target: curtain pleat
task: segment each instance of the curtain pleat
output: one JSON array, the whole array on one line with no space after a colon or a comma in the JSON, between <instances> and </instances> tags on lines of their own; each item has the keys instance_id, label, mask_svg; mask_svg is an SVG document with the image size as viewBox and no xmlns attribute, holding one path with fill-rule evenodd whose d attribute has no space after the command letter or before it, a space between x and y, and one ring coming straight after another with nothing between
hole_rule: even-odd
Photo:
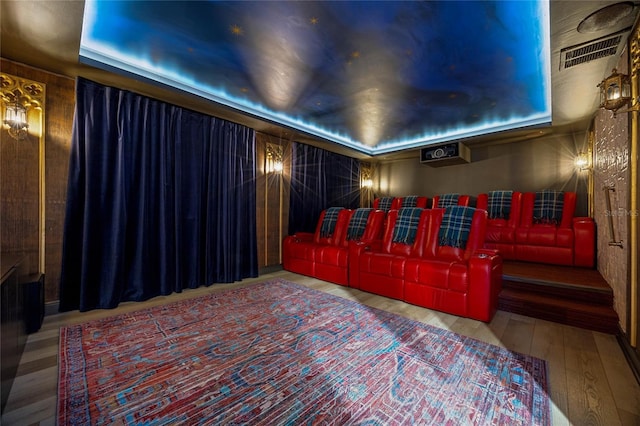
<instances>
[{"instance_id":1,"label":"curtain pleat","mask_svg":"<svg viewBox=\"0 0 640 426\"><path fill-rule=\"evenodd\" d=\"M123 301L137 301L214 283L231 282L258 275L255 192L255 132L247 127L171 105L126 91L101 85L84 79L78 79L68 186L60 293L60 310L113 308Z\"/></svg>"},{"instance_id":2,"label":"curtain pleat","mask_svg":"<svg viewBox=\"0 0 640 426\"><path fill-rule=\"evenodd\" d=\"M360 204L360 162L356 159L311 146L293 142L292 147L291 180L288 234L292 235L297 232L314 232L320 213L328 207L358 208Z\"/></svg>"}]
</instances>

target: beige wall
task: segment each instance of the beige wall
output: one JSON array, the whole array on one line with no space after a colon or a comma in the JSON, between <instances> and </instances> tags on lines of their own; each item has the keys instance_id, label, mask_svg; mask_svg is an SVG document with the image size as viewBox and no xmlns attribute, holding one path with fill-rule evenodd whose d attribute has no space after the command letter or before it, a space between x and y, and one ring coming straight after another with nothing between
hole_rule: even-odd
<instances>
[{"instance_id":1,"label":"beige wall","mask_svg":"<svg viewBox=\"0 0 640 426\"><path fill-rule=\"evenodd\" d=\"M587 132L570 135L553 135L514 143L475 147L471 146L471 162L467 164L438 167L420 164L418 152L415 158L388 162L381 162L378 167L379 187L376 195L390 195L394 196L417 195L431 196L451 192L474 195L492 190L508 189L520 191L534 191L544 189L554 189L578 192L578 215L588 215L587 182L586 173L578 171L574 166L575 156L585 147Z\"/></svg>"}]
</instances>

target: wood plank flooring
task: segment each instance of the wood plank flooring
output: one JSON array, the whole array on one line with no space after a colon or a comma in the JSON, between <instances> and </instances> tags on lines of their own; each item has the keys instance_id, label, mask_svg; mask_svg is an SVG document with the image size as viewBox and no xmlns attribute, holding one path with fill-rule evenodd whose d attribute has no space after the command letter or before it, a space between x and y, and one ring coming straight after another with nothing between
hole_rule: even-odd
<instances>
[{"instance_id":1,"label":"wood plank flooring","mask_svg":"<svg viewBox=\"0 0 640 426\"><path fill-rule=\"evenodd\" d=\"M195 289L138 303L125 303L113 310L101 310L84 313L72 312L47 316L40 331L29 336L2 420L2 425L55 425L57 386L57 363L59 327L65 326L198 296L273 278L281 278L439 327L509 349L547 360L553 425L640 425L640 387L626 361L615 336L501 311L488 324L422 308L386 298L284 271L278 271L238 283L217 285Z\"/></svg>"}]
</instances>

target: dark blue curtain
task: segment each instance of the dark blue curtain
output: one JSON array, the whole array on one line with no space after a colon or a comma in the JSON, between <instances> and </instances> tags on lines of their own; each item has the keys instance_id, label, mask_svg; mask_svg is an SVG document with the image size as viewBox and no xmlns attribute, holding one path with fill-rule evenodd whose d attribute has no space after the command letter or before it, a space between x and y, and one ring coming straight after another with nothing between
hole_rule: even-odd
<instances>
[{"instance_id":1,"label":"dark blue curtain","mask_svg":"<svg viewBox=\"0 0 640 426\"><path fill-rule=\"evenodd\" d=\"M304 144L292 143L291 187L290 192L289 225L288 231L290 235L296 232L314 232L320 213L328 207L358 208L360 203L360 162L356 159Z\"/></svg>"},{"instance_id":2,"label":"dark blue curtain","mask_svg":"<svg viewBox=\"0 0 640 426\"><path fill-rule=\"evenodd\" d=\"M258 275L255 192L255 132L250 128L80 78L77 83L75 112L68 186L60 292L60 310L112 308L122 301L141 301L153 297L213 283L230 282Z\"/></svg>"}]
</instances>

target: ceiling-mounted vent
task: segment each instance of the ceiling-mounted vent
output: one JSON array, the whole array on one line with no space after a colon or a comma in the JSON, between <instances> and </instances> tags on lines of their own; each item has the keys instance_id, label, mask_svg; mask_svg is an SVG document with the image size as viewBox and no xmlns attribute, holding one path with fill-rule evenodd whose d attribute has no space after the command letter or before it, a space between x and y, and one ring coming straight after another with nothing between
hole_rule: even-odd
<instances>
[{"instance_id":1,"label":"ceiling-mounted vent","mask_svg":"<svg viewBox=\"0 0 640 426\"><path fill-rule=\"evenodd\" d=\"M561 50L561 54L560 71L570 68L577 65L589 62L616 54L623 38L624 33L630 31L630 28L627 28L611 35L578 45L572 46Z\"/></svg>"}]
</instances>

